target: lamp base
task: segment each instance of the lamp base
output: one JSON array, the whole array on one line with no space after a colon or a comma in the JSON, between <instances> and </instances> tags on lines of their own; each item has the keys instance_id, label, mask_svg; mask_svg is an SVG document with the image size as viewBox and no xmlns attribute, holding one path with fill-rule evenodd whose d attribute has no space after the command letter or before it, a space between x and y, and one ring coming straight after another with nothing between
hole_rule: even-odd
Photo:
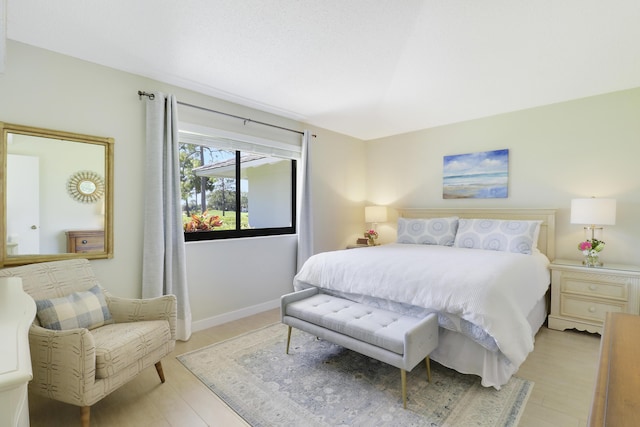
<instances>
[{"instance_id":1,"label":"lamp base","mask_svg":"<svg viewBox=\"0 0 640 427\"><path fill-rule=\"evenodd\" d=\"M585 240L592 240L596 239L599 240L603 240L603 227L597 227L594 225L590 225L592 226L587 226L583 227Z\"/></svg>"}]
</instances>

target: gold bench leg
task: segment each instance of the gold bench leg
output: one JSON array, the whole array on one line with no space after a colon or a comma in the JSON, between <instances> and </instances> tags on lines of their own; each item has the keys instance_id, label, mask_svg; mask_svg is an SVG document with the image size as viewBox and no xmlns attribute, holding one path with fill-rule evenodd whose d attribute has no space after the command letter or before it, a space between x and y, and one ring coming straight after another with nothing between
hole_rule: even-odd
<instances>
[{"instance_id":1,"label":"gold bench leg","mask_svg":"<svg viewBox=\"0 0 640 427\"><path fill-rule=\"evenodd\" d=\"M286 345L286 354L290 353L289 352L290 341L292 329L292 326L288 326L287 344Z\"/></svg>"},{"instance_id":2,"label":"gold bench leg","mask_svg":"<svg viewBox=\"0 0 640 427\"><path fill-rule=\"evenodd\" d=\"M403 369L401 369L401 382L402 392L403 406L405 410L406 408L406 399L407 395L406 386L406 371Z\"/></svg>"},{"instance_id":3,"label":"gold bench leg","mask_svg":"<svg viewBox=\"0 0 640 427\"><path fill-rule=\"evenodd\" d=\"M427 371L428 382L431 383L431 373L430 362L430 358L428 355L425 359L426 363L426 367Z\"/></svg>"}]
</instances>

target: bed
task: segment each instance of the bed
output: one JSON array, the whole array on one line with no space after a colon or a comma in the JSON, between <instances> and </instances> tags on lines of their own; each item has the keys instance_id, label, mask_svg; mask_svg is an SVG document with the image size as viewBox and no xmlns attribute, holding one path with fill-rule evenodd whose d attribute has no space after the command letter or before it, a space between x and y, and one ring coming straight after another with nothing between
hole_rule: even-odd
<instances>
[{"instance_id":1,"label":"bed","mask_svg":"<svg viewBox=\"0 0 640 427\"><path fill-rule=\"evenodd\" d=\"M462 373L480 375L482 386L499 389L509 380L533 349L535 335L547 317L547 292L550 284L549 263L554 257L555 210L543 209L400 209L398 221L398 236L395 243L369 247L320 253L309 258L294 279L294 290L317 287L323 292L381 308L419 317L436 312L440 329L439 347L431 354L432 360Z\"/></svg>"}]
</instances>

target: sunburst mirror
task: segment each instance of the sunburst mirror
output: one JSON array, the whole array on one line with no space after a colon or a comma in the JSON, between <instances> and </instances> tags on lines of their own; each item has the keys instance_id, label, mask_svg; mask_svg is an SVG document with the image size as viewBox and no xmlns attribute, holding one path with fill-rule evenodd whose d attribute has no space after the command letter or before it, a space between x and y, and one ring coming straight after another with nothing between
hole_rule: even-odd
<instances>
[{"instance_id":1,"label":"sunburst mirror","mask_svg":"<svg viewBox=\"0 0 640 427\"><path fill-rule=\"evenodd\" d=\"M67 182L67 190L72 198L79 202L86 203L94 203L101 199L104 193L105 187L103 178L97 173L90 171L79 171L72 175Z\"/></svg>"}]
</instances>

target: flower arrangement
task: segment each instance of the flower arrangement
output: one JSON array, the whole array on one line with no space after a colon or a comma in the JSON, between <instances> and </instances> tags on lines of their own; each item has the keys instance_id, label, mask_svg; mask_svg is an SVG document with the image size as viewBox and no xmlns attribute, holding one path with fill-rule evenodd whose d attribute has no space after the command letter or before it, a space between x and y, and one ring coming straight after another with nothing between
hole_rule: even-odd
<instances>
[{"instance_id":1,"label":"flower arrangement","mask_svg":"<svg viewBox=\"0 0 640 427\"><path fill-rule=\"evenodd\" d=\"M370 245L375 245L375 239L379 238L378 237L378 234L376 230L372 229L365 230L364 237L368 239L369 246Z\"/></svg>"},{"instance_id":2,"label":"flower arrangement","mask_svg":"<svg viewBox=\"0 0 640 427\"><path fill-rule=\"evenodd\" d=\"M210 216L207 211L206 211L199 215L195 214L192 215L190 220L184 223L184 232L208 231L212 230L216 227L222 226L223 222L218 215Z\"/></svg>"},{"instance_id":3,"label":"flower arrangement","mask_svg":"<svg viewBox=\"0 0 640 427\"><path fill-rule=\"evenodd\" d=\"M578 248L582 253L585 257L584 263L588 266L596 266L601 265L598 260L599 254L604 248L605 242L594 238L592 239L588 239L579 243Z\"/></svg>"},{"instance_id":4,"label":"flower arrangement","mask_svg":"<svg viewBox=\"0 0 640 427\"><path fill-rule=\"evenodd\" d=\"M588 239L584 241L579 243L578 248L585 256L590 255L596 255L604 249L605 242L594 238L595 239Z\"/></svg>"}]
</instances>

